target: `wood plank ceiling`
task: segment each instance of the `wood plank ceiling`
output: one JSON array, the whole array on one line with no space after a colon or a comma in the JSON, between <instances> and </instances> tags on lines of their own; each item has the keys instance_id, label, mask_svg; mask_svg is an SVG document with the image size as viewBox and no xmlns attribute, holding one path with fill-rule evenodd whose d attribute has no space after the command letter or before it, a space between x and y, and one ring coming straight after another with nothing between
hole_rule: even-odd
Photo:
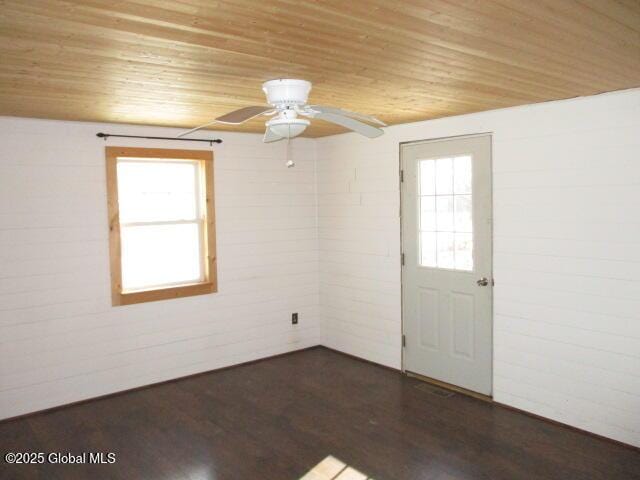
<instances>
[{"instance_id":1,"label":"wood plank ceiling","mask_svg":"<svg viewBox=\"0 0 640 480\"><path fill-rule=\"evenodd\" d=\"M571 97L640 86L640 0L324 0L129 0L0 0L0 115L192 127L244 105L264 104L261 82L285 76L313 81L311 101L376 115L392 124ZM318 137L343 131L339 127L316 120L306 134ZM244 131L263 131L263 119L233 129Z\"/></svg>"}]
</instances>

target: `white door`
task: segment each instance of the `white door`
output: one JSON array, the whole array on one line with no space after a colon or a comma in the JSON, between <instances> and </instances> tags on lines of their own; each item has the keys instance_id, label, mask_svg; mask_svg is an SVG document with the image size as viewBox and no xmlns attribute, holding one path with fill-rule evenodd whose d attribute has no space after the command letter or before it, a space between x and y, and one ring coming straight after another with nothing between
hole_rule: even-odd
<instances>
[{"instance_id":1,"label":"white door","mask_svg":"<svg viewBox=\"0 0 640 480\"><path fill-rule=\"evenodd\" d=\"M403 332L405 336L404 363L405 370L488 395L492 388L492 261L491 136L477 136L401 145L402 189L402 236L403 258L402 282L403 300Z\"/></svg>"}]
</instances>

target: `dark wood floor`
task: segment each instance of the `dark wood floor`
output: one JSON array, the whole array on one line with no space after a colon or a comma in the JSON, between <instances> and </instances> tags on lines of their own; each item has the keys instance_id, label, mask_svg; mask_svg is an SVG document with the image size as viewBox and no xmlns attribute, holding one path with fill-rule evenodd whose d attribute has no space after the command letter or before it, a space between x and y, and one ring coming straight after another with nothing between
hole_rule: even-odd
<instances>
[{"instance_id":1,"label":"dark wood floor","mask_svg":"<svg viewBox=\"0 0 640 480\"><path fill-rule=\"evenodd\" d=\"M297 480L330 455L376 480L422 479L446 480L461 479L571 479L640 479L640 452L459 394L446 399L422 387L419 381L320 347L284 356L72 406L0 424L0 452L17 451L64 452L116 452L117 462L111 465L8 465L0 459L0 478L84 479Z\"/></svg>"}]
</instances>

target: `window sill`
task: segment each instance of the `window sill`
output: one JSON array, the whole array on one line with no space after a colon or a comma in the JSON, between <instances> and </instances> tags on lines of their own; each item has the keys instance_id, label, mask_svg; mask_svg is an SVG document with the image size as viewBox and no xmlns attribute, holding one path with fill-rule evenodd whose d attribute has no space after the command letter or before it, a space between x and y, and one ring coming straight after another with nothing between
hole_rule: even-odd
<instances>
[{"instance_id":1,"label":"window sill","mask_svg":"<svg viewBox=\"0 0 640 480\"><path fill-rule=\"evenodd\" d=\"M205 282L194 284L150 290L132 292L124 293L126 292L115 293L112 297L112 306L126 305L149 302L207 294L217 292L217 285L212 282Z\"/></svg>"}]
</instances>

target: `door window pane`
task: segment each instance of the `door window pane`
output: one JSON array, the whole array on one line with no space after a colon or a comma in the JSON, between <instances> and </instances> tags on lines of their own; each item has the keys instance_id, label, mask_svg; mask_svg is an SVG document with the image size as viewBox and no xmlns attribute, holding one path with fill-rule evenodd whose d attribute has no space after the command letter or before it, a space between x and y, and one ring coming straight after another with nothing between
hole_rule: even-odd
<instances>
[{"instance_id":1,"label":"door window pane","mask_svg":"<svg viewBox=\"0 0 640 480\"><path fill-rule=\"evenodd\" d=\"M473 270L473 234L472 159L469 154L452 158L427 159L419 161L419 204L420 208L419 229L420 266L469 271Z\"/></svg>"},{"instance_id":2,"label":"door window pane","mask_svg":"<svg viewBox=\"0 0 640 480\"><path fill-rule=\"evenodd\" d=\"M471 194L472 186L472 179L471 156L462 156L454 158L454 194Z\"/></svg>"},{"instance_id":3,"label":"door window pane","mask_svg":"<svg viewBox=\"0 0 640 480\"><path fill-rule=\"evenodd\" d=\"M437 232L437 266L441 268L454 268L455 264L454 253L454 234L450 232Z\"/></svg>"},{"instance_id":4,"label":"door window pane","mask_svg":"<svg viewBox=\"0 0 640 480\"><path fill-rule=\"evenodd\" d=\"M435 162L431 161L421 162L420 167L420 196L431 195L435 195L436 191L435 184L436 179L435 174Z\"/></svg>"},{"instance_id":5,"label":"door window pane","mask_svg":"<svg viewBox=\"0 0 640 480\"><path fill-rule=\"evenodd\" d=\"M420 235L421 243L421 257L420 264L424 266L437 267L437 261L436 246L437 242L436 237L437 234L434 232L424 232Z\"/></svg>"},{"instance_id":6,"label":"door window pane","mask_svg":"<svg viewBox=\"0 0 640 480\"><path fill-rule=\"evenodd\" d=\"M456 195L455 198L454 232L463 232L468 233L472 232L472 199L471 195Z\"/></svg>"},{"instance_id":7,"label":"door window pane","mask_svg":"<svg viewBox=\"0 0 640 480\"><path fill-rule=\"evenodd\" d=\"M454 228L454 195L438 195L436 198L436 223L438 232L453 232Z\"/></svg>"},{"instance_id":8,"label":"door window pane","mask_svg":"<svg viewBox=\"0 0 640 480\"><path fill-rule=\"evenodd\" d=\"M455 250L454 254L455 260L455 268L459 270L473 270L473 260L472 251L473 241L472 234L468 233L455 233Z\"/></svg>"},{"instance_id":9,"label":"door window pane","mask_svg":"<svg viewBox=\"0 0 640 480\"><path fill-rule=\"evenodd\" d=\"M420 230L427 232L434 232L437 230L436 223L436 196L423 196L420 200L421 209L420 218Z\"/></svg>"},{"instance_id":10,"label":"door window pane","mask_svg":"<svg viewBox=\"0 0 640 480\"><path fill-rule=\"evenodd\" d=\"M436 195L451 194L453 193L453 159L449 158L444 158L435 160Z\"/></svg>"}]
</instances>

